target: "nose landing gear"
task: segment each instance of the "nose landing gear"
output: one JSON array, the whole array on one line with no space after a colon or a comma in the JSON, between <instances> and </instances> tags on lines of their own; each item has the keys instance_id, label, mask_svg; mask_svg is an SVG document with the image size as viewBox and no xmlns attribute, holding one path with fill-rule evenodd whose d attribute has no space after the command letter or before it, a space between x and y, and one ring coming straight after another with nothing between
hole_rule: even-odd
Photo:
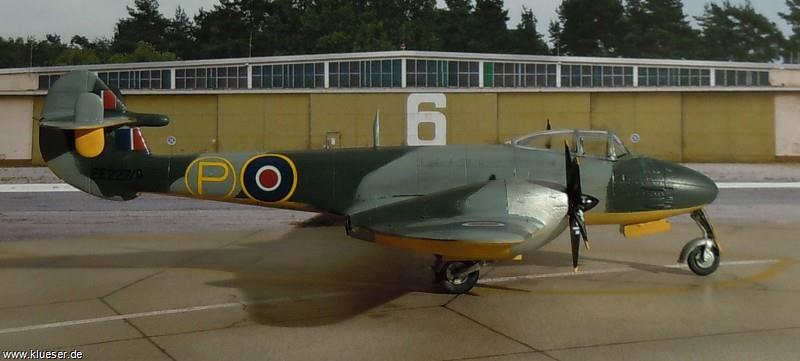
<instances>
[{"instance_id":1,"label":"nose landing gear","mask_svg":"<svg viewBox=\"0 0 800 361\"><path fill-rule=\"evenodd\" d=\"M703 233L703 237L694 239L688 242L683 248L679 257L678 262L682 263L686 262L691 270L696 274L702 276L710 275L718 268L720 261L720 248L716 240L713 228L706 216L704 210L700 209L692 212L691 216Z\"/></svg>"}]
</instances>

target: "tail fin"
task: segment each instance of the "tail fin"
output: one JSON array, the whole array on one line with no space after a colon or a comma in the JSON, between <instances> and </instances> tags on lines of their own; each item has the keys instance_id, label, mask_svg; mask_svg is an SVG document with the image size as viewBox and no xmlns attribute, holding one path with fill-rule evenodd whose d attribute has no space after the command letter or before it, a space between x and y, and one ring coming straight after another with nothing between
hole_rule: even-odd
<instances>
[{"instance_id":1,"label":"tail fin","mask_svg":"<svg viewBox=\"0 0 800 361\"><path fill-rule=\"evenodd\" d=\"M98 169L125 169L122 164L150 154L137 126L165 126L169 121L165 115L135 113L127 110L118 91L113 91L92 72L82 70L71 72L61 77L48 91L40 121L40 149L47 166L60 178L79 189L102 198L128 200L136 197L136 191L118 179L108 179L104 176L99 176Z\"/></svg>"}]
</instances>

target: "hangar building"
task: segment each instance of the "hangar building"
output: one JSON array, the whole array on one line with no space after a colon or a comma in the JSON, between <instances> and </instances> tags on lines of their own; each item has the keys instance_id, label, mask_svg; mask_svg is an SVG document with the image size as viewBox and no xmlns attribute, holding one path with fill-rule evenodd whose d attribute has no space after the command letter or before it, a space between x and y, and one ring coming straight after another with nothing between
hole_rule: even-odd
<instances>
[{"instance_id":1,"label":"hangar building","mask_svg":"<svg viewBox=\"0 0 800 361\"><path fill-rule=\"evenodd\" d=\"M381 145L468 144L493 144L545 128L548 118L555 128L609 129L615 131L633 151L681 162L768 162L800 159L800 66L774 64L668 60L538 56L410 51L379 52L30 68L0 69L0 163L41 164L36 121L48 88L62 74L74 69L91 69L106 82L121 89L129 109L166 114L172 119L168 127L143 129L151 149L158 153L233 152L249 150L308 149L372 146L373 119L379 111L381 122Z\"/></svg>"}]
</instances>

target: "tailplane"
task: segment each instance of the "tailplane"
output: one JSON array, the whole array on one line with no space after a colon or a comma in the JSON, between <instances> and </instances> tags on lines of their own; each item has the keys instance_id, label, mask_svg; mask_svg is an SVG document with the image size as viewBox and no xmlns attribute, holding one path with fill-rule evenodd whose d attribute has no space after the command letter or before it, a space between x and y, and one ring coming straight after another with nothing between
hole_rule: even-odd
<instances>
[{"instance_id":1,"label":"tailplane","mask_svg":"<svg viewBox=\"0 0 800 361\"><path fill-rule=\"evenodd\" d=\"M128 181L134 181L137 175L127 164L138 163L151 154L139 126L166 126L169 121L165 115L130 112L126 107L118 90L112 90L92 72L81 70L65 74L48 90L40 122L40 149L47 166L60 178L79 189L102 198L124 200L135 198L137 193Z\"/></svg>"}]
</instances>

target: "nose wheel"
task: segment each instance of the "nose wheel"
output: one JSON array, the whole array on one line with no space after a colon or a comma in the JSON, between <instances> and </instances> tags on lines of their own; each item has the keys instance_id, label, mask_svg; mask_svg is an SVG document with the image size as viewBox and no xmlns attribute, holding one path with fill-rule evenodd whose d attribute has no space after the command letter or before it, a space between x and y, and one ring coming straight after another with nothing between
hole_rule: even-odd
<instances>
[{"instance_id":1,"label":"nose wheel","mask_svg":"<svg viewBox=\"0 0 800 361\"><path fill-rule=\"evenodd\" d=\"M706 276L715 272L719 265L720 261L720 248L716 240L713 228L706 216L704 211L702 209L692 212L691 216L703 233L703 237L692 240L685 245L678 260L681 263L686 262L692 272L701 276Z\"/></svg>"},{"instance_id":2,"label":"nose wheel","mask_svg":"<svg viewBox=\"0 0 800 361\"><path fill-rule=\"evenodd\" d=\"M710 275L712 273L717 269L720 261L719 252L717 248L711 247L702 246L693 248L689 253L687 259L687 263L690 269L696 274L702 276Z\"/></svg>"}]
</instances>

